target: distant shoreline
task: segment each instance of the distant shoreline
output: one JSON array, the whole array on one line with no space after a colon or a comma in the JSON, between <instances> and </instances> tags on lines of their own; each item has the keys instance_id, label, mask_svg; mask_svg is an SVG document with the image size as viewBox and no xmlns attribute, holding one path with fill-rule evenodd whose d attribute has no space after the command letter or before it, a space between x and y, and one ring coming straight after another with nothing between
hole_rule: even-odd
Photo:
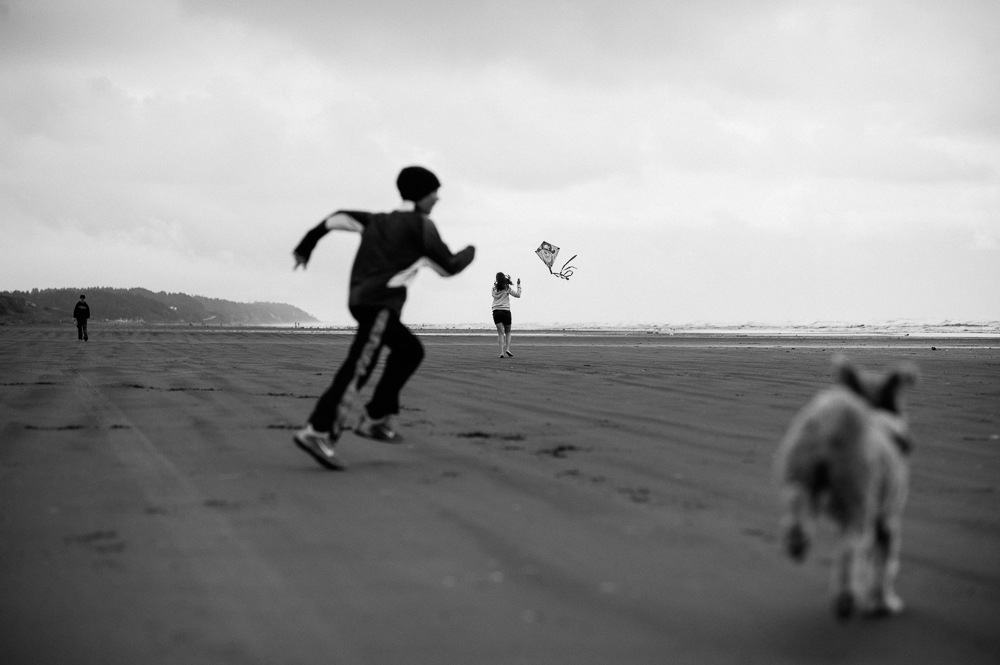
<instances>
[{"instance_id":1,"label":"distant shoreline","mask_svg":"<svg viewBox=\"0 0 1000 665\"><path fill-rule=\"evenodd\" d=\"M709 339L724 340L743 340L760 343L770 339L781 340L783 344L795 340L818 342L825 340L881 340L902 342L908 340L944 340L995 341L1000 346L1000 323L990 324L938 324L833 326L824 324L813 327L802 325L784 327L770 326L602 326L525 326L514 330L517 338L557 338L562 337L635 339L649 342L692 341ZM356 326L315 323L303 324L223 324L149 323L138 321L111 321L91 320L91 328L123 331L202 332L216 334L232 333L330 335L352 335ZM464 325L455 326L410 324L410 328L417 334L426 337L493 337L497 334L492 327ZM72 322L32 322L0 321L0 329L26 329L34 327L47 330L59 326L73 327Z\"/></svg>"},{"instance_id":2,"label":"distant shoreline","mask_svg":"<svg viewBox=\"0 0 1000 665\"><path fill-rule=\"evenodd\" d=\"M660 337L710 336L733 337L804 337L857 338L861 337L926 338L1000 338L1000 321L980 323L909 323L861 324L832 324L828 323L775 325L759 324L714 325L708 324L670 325L648 325L634 324L612 325L586 324L523 324L515 327L515 336L548 336L571 335L598 336L623 336L644 335ZM423 335L496 335L495 329L491 325L456 324L452 325L432 324L408 324L411 329ZM326 331L353 331L353 325L314 323L295 326L287 325L266 326L271 328L321 332Z\"/></svg>"}]
</instances>

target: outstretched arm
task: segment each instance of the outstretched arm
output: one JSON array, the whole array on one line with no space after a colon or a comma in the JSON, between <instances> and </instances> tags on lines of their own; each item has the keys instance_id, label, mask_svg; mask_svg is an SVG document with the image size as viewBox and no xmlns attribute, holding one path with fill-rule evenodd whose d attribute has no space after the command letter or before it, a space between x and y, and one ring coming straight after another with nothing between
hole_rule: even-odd
<instances>
[{"instance_id":1,"label":"outstretched arm","mask_svg":"<svg viewBox=\"0 0 1000 665\"><path fill-rule=\"evenodd\" d=\"M470 245L454 255L441 238L434 223L429 219L425 221L423 237L424 247L424 256L430 260L432 265L439 274L446 275L454 275L462 271L474 260L475 248Z\"/></svg>"},{"instance_id":2,"label":"outstretched arm","mask_svg":"<svg viewBox=\"0 0 1000 665\"><path fill-rule=\"evenodd\" d=\"M510 295L511 295L517 298L520 298L521 294L521 290L520 279L517 280L516 288L516 292L512 290L510 291Z\"/></svg>"},{"instance_id":3,"label":"outstretched arm","mask_svg":"<svg viewBox=\"0 0 1000 665\"><path fill-rule=\"evenodd\" d=\"M315 227L309 231L293 252L295 263L293 270L301 266L305 268L318 241L330 231L335 230L345 230L362 232L369 219L370 213L354 211L337 211L327 217Z\"/></svg>"}]
</instances>

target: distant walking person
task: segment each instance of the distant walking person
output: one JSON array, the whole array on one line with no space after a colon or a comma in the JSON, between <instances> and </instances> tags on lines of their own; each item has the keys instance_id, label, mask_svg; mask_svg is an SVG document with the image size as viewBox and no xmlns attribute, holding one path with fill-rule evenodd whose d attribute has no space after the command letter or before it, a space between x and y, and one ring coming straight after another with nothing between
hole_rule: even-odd
<instances>
[{"instance_id":1,"label":"distant walking person","mask_svg":"<svg viewBox=\"0 0 1000 665\"><path fill-rule=\"evenodd\" d=\"M81 293L79 301L76 304L73 313L73 318L75 319L78 331L78 340L89 341L87 329L87 322L90 316L90 310L89 306L86 302L86 296Z\"/></svg>"},{"instance_id":2,"label":"distant walking person","mask_svg":"<svg viewBox=\"0 0 1000 665\"><path fill-rule=\"evenodd\" d=\"M420 267L427 265L446 277L459 273L473 261L476 249L471 245L454 255L442 240L429 214L438 200L439 179L430 171L417 165L402 169L397 180L397 187L404 202L404 208L390 213L376 213L341 210L330 215L309 232L294 251L295 268L306 265L319 239L333 229L360 232L361 239L351 272L348 308L359 325L347 356L328 389L319 399L306 427L294 435L294 442L323 466L332 469L344 468L333 449L341 432L348 428L347 421L354 401L375 368L382 346L391 349L382 376L355 432L363 437L394 442L402 438L392 429L389 418L399 412L399 393L408 379L416 370L425 355L421 343L399 319L407 296L407 285Z\"/></svg>"},{"instance_id":3,"label":"distant walking person","mask_svg":"<svg viewBox=\"0 0 1000 665\"><path fill-rule=\"evenodd\" d=\"M493 301L492 308L493 320L497 329L500 354L499 358L514 357L510 351L512 318L510 308L509 296L520 297L521 293L520 278L517 279L516 291L511 290L510 277L501 272L497 272L492 291Z\"/></svg>"}]
</instances>

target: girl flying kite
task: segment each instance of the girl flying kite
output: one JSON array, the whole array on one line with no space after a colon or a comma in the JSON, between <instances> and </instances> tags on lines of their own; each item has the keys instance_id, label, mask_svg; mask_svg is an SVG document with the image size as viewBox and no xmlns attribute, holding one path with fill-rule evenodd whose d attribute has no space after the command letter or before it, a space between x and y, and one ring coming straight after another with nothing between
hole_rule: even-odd
<instances>
[{"instance_id":1,"label":"girl flying kite","mask_svg":"<svg viewBox=\"0 0 1000 665\"><path fill-rule=\"evenodd\" d=\"M510 351L511 333L511 327L512 321L510 307L509 296L519 298L521 294L520 278L517 282L516 291L512 290L510 277L501 272L497 272L492 290L493 302L492 308L493 320L497 329L500 354L499 358L514 357Z\"/></svg>"}]
</instances>

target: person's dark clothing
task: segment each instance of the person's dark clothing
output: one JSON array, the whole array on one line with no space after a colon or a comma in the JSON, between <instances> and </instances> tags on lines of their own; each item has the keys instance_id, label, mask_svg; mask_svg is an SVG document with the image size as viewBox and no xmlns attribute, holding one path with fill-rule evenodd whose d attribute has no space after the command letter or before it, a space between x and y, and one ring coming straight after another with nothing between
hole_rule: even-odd
<instances>
[{"instance_id":1,"label":"person's dark clothing","mask_svg":"<svg viewBox=\"0 0 1000 665\"><path fill-rule=\"evenodd\" d=\"M399 392L423 359L424 351L419 341L399 320L407 295L406 286L424 264L443 275L456 275L473 261L475 250L471 246L454 255L440 237L435 225L425 213L416 210L379 213L353 211L336 211L308 233L295 250L296 256L308 260L319 239L332 229L360 231L362 238L352 267L348 308L359 325L349 352L329 388L319 399L310 420L313 430L332 433L336 437L344 429L355 400L376 366L382 346L391 349L383 374L366 409L369 416L376 419L399 412Z\"/></svg>"},{"instance_id":2,"label":"person's dark clothing","mask_svg":"<svg viewBox=\"0 0 1000 665\"><path fill-rule=\"evenodd\" d=\"M336 422L340 428L353 407L355 400L376 367L382 347L388 347L390 351L382 376L366 409L369 416L374 419L399 413L399 394L403 386L422 361L424 353L421 343L400 321L398 316L388 308L352 307L351 312L358 322L358 330L348 354L327 391L321 396L309 420L316 432L332 432Z\"/></svg>"},{"instance_id":3,"label":"person's dark clothing","mask_svg":"<svg viewBox=\"0 0 1000 665\"><path fill-rule=\"evenodd\" d=\"M358 231L363 236L353 264L350 284L349 307L386 306L400 316L407 295L406 286L420 267L427 265L442 275L453 275L462 271L474 258L474 249L470 247L454 255L442 240L433 221L425 213L416 210L385 213L372 213L356 211L339 211L331 215L308 233L296 249L295 254L308 259L316 244L329 230L338 229Z\"/></svg>"},{"instance_id":4,"label":"person's dark clothing","mask_svg":"<svg viewBox=\"0 0 1000 665\"><path fill-rule=\"evenodd\" d=\"M83 301L78 301L74 309L73 314L78 330L78 339L86 341L89 339L87 331L87 322L90 316L90 312L89 305Z\"/></svg>"}]
</instances>

